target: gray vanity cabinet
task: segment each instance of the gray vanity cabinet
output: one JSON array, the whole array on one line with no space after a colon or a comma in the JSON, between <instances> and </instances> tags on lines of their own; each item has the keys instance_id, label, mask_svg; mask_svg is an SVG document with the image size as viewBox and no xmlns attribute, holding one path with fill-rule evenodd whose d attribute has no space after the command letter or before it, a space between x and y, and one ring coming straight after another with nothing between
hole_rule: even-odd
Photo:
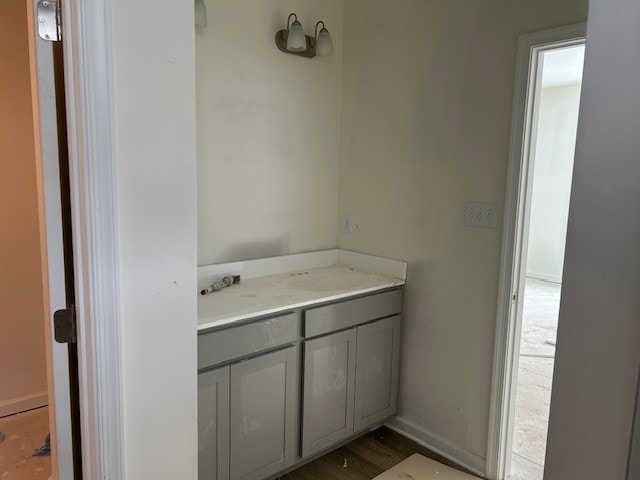
<instances>
[{"instance_id":1,"label":"gray vanity cabinet","mask_svg":"<svg viewBox=\"0 0 640 480\"><path fill-rule=\"evenodd\" d=\"M229 480L229 367L223 367L218 369L208 371L198 374L198 476L199 480Z\"/></svg>"},{"instance_id":2,"label":"gray vanity cabinet","mask_svg":"<svg viewBox=\"0 0 640 480\"><path fill-rule=\"evenodd\" d=\"M299 381L299 372L297 368L298 348L293 346L285 349L262 355L231 365L230 418L231 445L230 458L231 480L261 480L286 468L295 462L295 437L297 433L296 425Z\"/></svg>"},{"instance_id":3,"label":"gray vanity cabinet","mask_svg":"<svg viewBox=\"0 0 640 480\"><path fill-rule=\"evenodd\" d=\"M395 289L302 309L198 334L198 390L199 480L261 480L271 478L321 452L329 450L355 434L382 422L396 413L402 289Z\"/></svg>"},{"instance_id":4,"label":"gray vanity cabinet","mask_svg":"<svg viewBox=\"0 0 640 480\"><path fill-rule=\"evenodd\" d=\"M398 315L357 327L357 351L356 376L354 426L356 432L363 430L380 422L395 414L397 409L397 394L401 316Z\"/></svg>"},{"instance_id":5,"label":"gray vanity cabinet","mask_svg":"<svg viewBox=\"0 0 640 480\"><path fill-rule=\"evenodd\" d=\"M306 457L325 449L352 435L354 431L353 415L355 384L356 350L356 328L305 341L304 350L303 422L302 447L302 456Z\"/></svg>"}]
</instances>

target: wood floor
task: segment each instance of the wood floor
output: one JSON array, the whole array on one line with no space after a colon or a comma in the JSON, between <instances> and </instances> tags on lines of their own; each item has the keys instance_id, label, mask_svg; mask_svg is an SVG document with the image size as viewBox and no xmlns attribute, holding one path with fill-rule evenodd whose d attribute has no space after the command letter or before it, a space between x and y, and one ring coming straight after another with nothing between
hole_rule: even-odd
<instances>
[{"instance_id":1,"label":"wood floor","mask_svg":"<svg viewBox=\"0 0 640 480\"><path fill-rule=\"evenodd\" d=\"M361 437L334 451L281 477L282 480L370 480L397 464L414 453L418 453L452 467L468 473L465 469L391 430L385 427L380 428Z\"/></svg>"}]
</instances>

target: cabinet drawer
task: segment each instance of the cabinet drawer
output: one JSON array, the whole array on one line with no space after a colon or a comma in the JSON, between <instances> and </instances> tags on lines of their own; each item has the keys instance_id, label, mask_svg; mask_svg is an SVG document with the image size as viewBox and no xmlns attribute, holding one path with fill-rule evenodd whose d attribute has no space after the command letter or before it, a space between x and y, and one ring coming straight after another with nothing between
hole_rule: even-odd
<instances>
[{"instance_id":1,"label":"cabinet drawer","mask_svg":"<svg viewBox=\"0 0 640 480\"><path fill-rule=\"evenodd\" d=\"M304 311L304 334L305 338L313 337L361 324L373 320L400 313L402 306L402 291L398 290L377 294L311 309Z\"/></svg>"},{"instance_id":2,"label":"cabinet drawer","mask_svg":"<svg viewBox=\"0 0 640 480\"><path fill-rule=\"evenodd\" d=\"M202 334L198 336L198 370L203 369L266 350L294 342L299 339L299 327L298 316L295 312L285 315L271 318L235 327Z\"/></svg>"}]
</instances>

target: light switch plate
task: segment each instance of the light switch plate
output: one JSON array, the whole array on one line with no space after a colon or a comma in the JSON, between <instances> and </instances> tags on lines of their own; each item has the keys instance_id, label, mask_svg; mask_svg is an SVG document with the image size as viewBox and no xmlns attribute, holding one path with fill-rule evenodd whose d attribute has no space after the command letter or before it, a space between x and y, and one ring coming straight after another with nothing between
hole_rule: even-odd
<instances>
[{"instance_id":1,"label":"light switch plate","mask_svg":"<svg viewBox=\"0 0 640 480\"><path fill-rule=\"evenodd\" d=\"M484 203L465 203L465 226L483 228L489 228L494 229L497 227L498 207L496 204Z\"/></svg>"},{"instance_id":2,"label":"light switch plate","mask_svg":"<svg viewBox=\"0 0 640 480\"><path fill-rule=\"evenodd\" d=\"M344 213L342 219L342 233L347 234L352 234L353 230L354 217L353 213Z\"/></svg>"}]
</instances>

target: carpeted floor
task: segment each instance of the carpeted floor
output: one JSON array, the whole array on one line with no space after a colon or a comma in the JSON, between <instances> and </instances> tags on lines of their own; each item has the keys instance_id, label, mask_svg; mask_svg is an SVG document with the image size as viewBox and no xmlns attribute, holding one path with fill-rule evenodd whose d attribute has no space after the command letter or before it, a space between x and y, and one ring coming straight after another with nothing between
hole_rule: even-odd
<instances>
[{"instance_id":1,"label":"carpeted floor","mask_svg":"<svg viewBox=\"0 0 640 480\"><path fill-rule=\"evenodd\" d=\"M555 349L548 341L556 338L561 285L534 279L526 278L522 333L521 339L515 414L511 479L517 480L541 480L543 476L543 468L545 455Z\"/></svg>"},{"instance_id":2,"label":"carpeted floor","mask_svg":"<svg viewBox=\"0 0 640 480\"><path fill-rule=\"evenodd\" d=\"M51 474L51 457L33 457L32 455L35 450L43 445L45 437L49 431L48 407L44 407L26 412L0 418L0 430L5 438L0 444L0 480L21 480L48 479Z\"/></svg>"}]
</instances>

